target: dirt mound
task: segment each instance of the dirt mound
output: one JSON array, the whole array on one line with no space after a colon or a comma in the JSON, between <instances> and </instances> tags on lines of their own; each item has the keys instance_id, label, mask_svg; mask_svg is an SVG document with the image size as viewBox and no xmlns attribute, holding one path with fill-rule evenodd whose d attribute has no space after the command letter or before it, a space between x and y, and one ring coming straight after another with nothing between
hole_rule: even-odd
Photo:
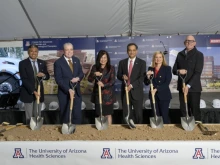
<instances>
[{"instance_id":1,"label":"dirt mound","mask_svg":"<svg viewBox=\"0 0 220 165\"><path fill-rule=\"evenodd\" d=\"M95 140L99 141L108 140L158 140L162 141L169 140L220 140L220 125L215 124L209 124L205 125L209 130L214 131L218 131L218 133L212 136L208 135L203 135L202 132L197 125L193 131L186 131L182 129L181 125L177 125L169 124L171 125L166 125L161 129L154 129L147 125L137 125L137 128L132 130L125 125L115 125L109 126L108 130L98 131L94 125L78 125L74 134L68 135L63 135L61 132L61 125L43 125L40 130L33 131L27 126L22 125L15 128L7 131L0 137L0 141L53 141L76 140ZM6 126L0 126L0 130L6 127Z\"/></svg>"}]
</instances>

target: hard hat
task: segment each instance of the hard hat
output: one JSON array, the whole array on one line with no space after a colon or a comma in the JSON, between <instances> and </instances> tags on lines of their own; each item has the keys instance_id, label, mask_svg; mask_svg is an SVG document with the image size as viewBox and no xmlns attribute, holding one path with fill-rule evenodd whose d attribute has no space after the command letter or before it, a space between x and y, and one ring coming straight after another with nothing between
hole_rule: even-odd
<instances>
[{"instance_id":1,"label":"hard hat","mask_svg":"<svg viewBox=\"0 0 220 165\"><path fill-rule=\"evenodd\" d=\"M212 106L215 108L220 108L220 100L218 99L214 99L212 102Z\"/></svg>"},{"instance_id":2,"label":"hard hat","mask_svg":"<svg viewBox=\"0 0 220 165\"><path fill-rule=\"evenodd\" d=\"M46 108L46 106L44 102L42 102L41 111L45 110Z\"/></svg>"},{"instance_id":3,"label":"hard hat","mask_svg":"<svg viewBox=\"0 0 220 165\"><path fill-rule=\"evenodd\" d=\"M200 99L200 108L206 108L206 102L202 99Z\"/></svg>"},{"instance_id":4,"label":"hard hat","mask_svg":"<svg viewBox=\"0 0 220 165\"><path fill-rule=\"evenodd\" d=\"M94 111L95 107L95 104L93 102L92 104L92 108Z\"/></svg>"},{"instance_id":5,"label":"hard hat","mask_svg":"<svg viewBox=\"0 0 220 165\"><path fill-rule=\"evenodd\" d=\"M119 102L117 100L113 105L113 109L119 109Z\"/></svg>"},{"instance_id":6,"label":"hard hat","mask_svg":"<svg viewBox=\"0 0 220 165\"><path fill-rule=\"evenodd\" d=\"M150 99L147 99L144 104L145 109L151 109L151 106Z\"/></svg>"},{"instance_id":7,"label":"hard hat","mask_svg":"<svg viewBox=\"0 0 220 165\"><path fill-rule=\"evenodd\" d=\"M86 105L82 100L81 106L81 110L82 110L86 109Z\"/></svg>"},{"instance_id":8,"label":"hard hat","mask_svg":"<svg viewBox=\"0 0 220 165\"><path fill-rule=\"evenodd\" d=\"M59 107L58 103L56 101L52 101L49 105L49 110L57 110Z\"/></svg>"}]
</instances>

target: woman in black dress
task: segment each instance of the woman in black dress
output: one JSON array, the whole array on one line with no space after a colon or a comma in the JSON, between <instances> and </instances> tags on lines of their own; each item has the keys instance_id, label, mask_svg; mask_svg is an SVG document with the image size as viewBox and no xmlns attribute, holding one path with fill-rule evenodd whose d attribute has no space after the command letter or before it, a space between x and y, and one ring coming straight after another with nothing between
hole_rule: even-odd
<instances>
[{"instance_id":1,"label":"woman in black dress","mask_svg":"<svg viewBox=\"0 0 220 165\"><path fill-rule=\"evenodd\" d=\"M104 50L100 50L96 59L96 63L92 68L90 74L88 78L88 81L91 82L95 81L92 94L91 97L91 102L95 104L96 115L100 116L100 110L98 92L98 85L101 86L102 92L101 91L102 97L102 110L103 110L102 114L103 116L107 116L109 125L110 124L112 124L112 122L113 106L114 102L116 101L114 93L115 73L115 68L110 63L110 58L108 52Z\"/></svg>"}]
</instances>

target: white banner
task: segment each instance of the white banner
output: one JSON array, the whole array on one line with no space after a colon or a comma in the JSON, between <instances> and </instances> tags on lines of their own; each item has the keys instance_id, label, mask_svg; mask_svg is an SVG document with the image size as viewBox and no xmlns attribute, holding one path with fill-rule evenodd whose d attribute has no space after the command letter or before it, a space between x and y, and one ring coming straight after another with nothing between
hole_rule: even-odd
<instances>
[{"instance_id":1,"label":"white banner","mask_svg":"<svg viewBox=\"0 0 220 165\"><path fill-rule=\"evenodd\" d=\"M63 165L67 164L80 165L89 165L93 164L98 165L120 165L124 164L129 165L146 165L150 164L157 165L195 165L219 164L220 154L220 142L218 141L207 142L201 141L202 142L188 141L171 141L167 142L149 141L148 142L142 141L104 141L100 142L96 141L70 141L54 142L50 141L40 142L34 142L30 141L28 142L0 142L0 155L1 165L14 165L12 164L21 165Z\"/></svg>"}]
</instances>

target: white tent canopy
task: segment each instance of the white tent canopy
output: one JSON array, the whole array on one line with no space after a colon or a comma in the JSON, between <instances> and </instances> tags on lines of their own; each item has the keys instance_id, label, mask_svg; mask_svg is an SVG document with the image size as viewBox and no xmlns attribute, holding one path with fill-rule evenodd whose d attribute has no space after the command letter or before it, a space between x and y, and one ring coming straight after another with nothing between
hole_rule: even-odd
<instances>
[{"instance_id":1,"label":"white tent canopy","mask_svg":"<svg viewBox=\"0 0 220 165\"><path fill-rule=\"evenodd\" d=\"M0 0L0 40L20 40L24 38L66 37L93 36L114 36L121 35L125 36L132 35L153 35L194 34L216 34L220 29L220 21L218 13L218 8L220 5L220 1L212 0L209 1L205 0Z\"/></svg>"}]
</instances>

